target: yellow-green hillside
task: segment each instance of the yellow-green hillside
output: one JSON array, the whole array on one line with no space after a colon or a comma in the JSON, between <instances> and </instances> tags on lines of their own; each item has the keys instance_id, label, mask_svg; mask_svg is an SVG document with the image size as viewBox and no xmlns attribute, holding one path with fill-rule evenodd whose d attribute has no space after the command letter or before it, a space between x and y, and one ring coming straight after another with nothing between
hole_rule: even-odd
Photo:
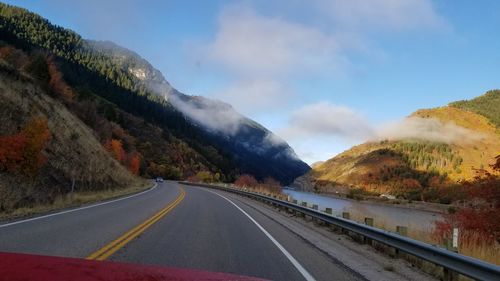
<instances>
[{"instance_id":1,"label":"yellow-green hillside","mask_svg":"<svg viewBox=\"0 0 500 281\"><path fill-rule=\"evenodd\" d=\"M493 163L496 156L500 154L500 132L497 122L497 110L500 106L500 91L489 91L487 94L470 101L463 101L439 108L418 110L408 118L430 118L437 119L445 124L453 124L466 130L468 137L444 143L410 139L387 140L366 142L350 149L313 168L311 172L299 180L303 185L305 177L316 190L326 192L336 191L347 192L353 188L361 188L369 192L382 193L391 193L408 197L412 194L421 197L440 188L455 185L458 181L472 179L480 168L490 171L489 165Z\"/></svg>"}]
</instances>

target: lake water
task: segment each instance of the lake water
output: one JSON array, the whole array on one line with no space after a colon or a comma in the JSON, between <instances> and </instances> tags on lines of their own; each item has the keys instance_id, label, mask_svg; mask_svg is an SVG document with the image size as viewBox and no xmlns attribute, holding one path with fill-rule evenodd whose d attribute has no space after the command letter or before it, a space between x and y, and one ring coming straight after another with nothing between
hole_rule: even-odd
<instances>
[{"instance_id":1,"label":"lake water","mask_svg":"<svg viewBox=\"0 0 500 281\"><path fill-rule=\"evenodd\" d=\"M428 211L404 208L364 201L359 201L349 200L332 197L306 192L297 191L283 188L283 192L299 202L297 203L306 202L310 208L314 204L318 205L319 209L323 211L327 208L332 208L334 216L342 216L342 212L349 212L352 219L363 223L365 217L370 217L374 219L376 227L381 227L394 232L396 226L406 226L410 230L423 233L431 231L433 229L435 221L442 219L442 215L434 212Z\"/></svg>"}]
</instances>

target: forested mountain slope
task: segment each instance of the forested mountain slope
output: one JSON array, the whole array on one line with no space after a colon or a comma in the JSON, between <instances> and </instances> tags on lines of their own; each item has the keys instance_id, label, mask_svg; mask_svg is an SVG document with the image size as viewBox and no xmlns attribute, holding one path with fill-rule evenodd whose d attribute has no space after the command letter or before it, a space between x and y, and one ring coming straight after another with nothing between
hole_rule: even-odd
<instances>
[{"instance_id":1,"label":"forested mountain slope","mask_svg":"<svg viewBox=\"0 0 500 281\"><path fill-rule=\"evenodd\" d=\"M180 93L170 86L161 73L135 53L109 42L98 42L83 39L75 32L53 25L45 19L24 9L0 3L0 38L3 42L30 54L37 51L43 52L61 73L62 78L72 90L73 100L83 121L96 130L102 143L110 143L114 140L119 141L127 153L139 152L141 158L141 174L146 176L161 175L171 178L185 178L201 171L206 171L222 180L229 181L239 174L246 173L253 174L258 178L273 177L285 184L307 171L309 167L295 156L294 152L286 143L276 144L267 141L273 134L253 121L240 115L227 105L199 97L193 97ZM232 130L210 127L201 116L222 120L213 112L219 112L222 107L225 113L237 117ZM113 134L105 134L104 130L92 116L92 109L101 115L108 123L117 128ZM160 140L148 138L156 134L161 136ZM121 130L125 133L115 133Z\"/></svg>"},{"instance_id":2,"label":"forested mountain slope","mask_svg":"<svg viewBox=\"0 0 500 281\"><path fill-rule=\"evenodd\" d=\"M19 208L51 203L63 194L69 193L73 185L76 191L92 191L114 189L144 185L145 181L135 176L111 156L102 145L93 131L74 115L56 98L50 93L53 89L43 82L45 76L38 76L38 61L10 48L0 47L0 204L0 213ZM23 65L22 70L18 66Z\"/></svg>"},{"instance_id":3,"label":"forested mountain slope","mask_svg":"<svg viewBox=\"0 0 500 281\"><path fill-rule=\"evenodd\" d=\"M411 139L387 139L363 143L344 152L315 167L308 173L297 181L297 185L303 188L327 192L338 191L347 193L354 189L360 188L365 191L375 194L390 193L412 199L421 199L438 200L439 189L453 186L462 181L474 179L480 169L491 173L491 164L495 163L495 157L500 154L500 131L497 126L498 110L500 106L500 91L492 90L470 101L455 102L445 107L419 110L408 117L426 120L438 120L444 127L449 126L465 131L467 137L462 139L456 138L450 141L434 141ZM448 132L437 132L443 136Z\"/></svg>"}]
</instances>

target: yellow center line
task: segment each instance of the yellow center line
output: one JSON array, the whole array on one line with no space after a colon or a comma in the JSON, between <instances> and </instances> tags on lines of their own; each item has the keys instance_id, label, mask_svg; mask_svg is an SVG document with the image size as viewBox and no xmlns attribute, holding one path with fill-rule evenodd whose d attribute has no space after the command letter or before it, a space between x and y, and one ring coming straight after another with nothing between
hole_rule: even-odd
<instances>
[{"instance_id":1,"label":"yellow center line","mask_svg":"<svg viewBox=\"0 0 500 281\"><path fill-rule=\"evenodd\" d=\"M151 226L158 221L174 208L184 199L186 192L181 188L181 192L179 196L174 201L151 217L145 221L124 234L119 237L110 243L88 256L86 259L91 260L104 260L110 256L128 243L142 233Z\"/></svg>"}]
</instances>

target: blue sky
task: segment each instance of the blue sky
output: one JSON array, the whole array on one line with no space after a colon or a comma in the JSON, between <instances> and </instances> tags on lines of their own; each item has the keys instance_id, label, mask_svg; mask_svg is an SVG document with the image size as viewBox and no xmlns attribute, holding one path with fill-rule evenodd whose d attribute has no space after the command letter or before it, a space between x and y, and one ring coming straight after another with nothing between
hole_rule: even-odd
<instances>
[{"instance_id":1,"label":"blue sky","mask_svg":"<svg viewBox=\"0 0 500 281\"><path fill-rule=\"evenodd\" d=\"M74 30L87 39L110 40L135 51L148 60L161 71L172 85L184 93L215 98L231 103L236 109L266 126L291 144L301 158L310 163L328 158L370 138L381 128L398 121L417 109L441 106L456 100L471 98L491 89L500 87L500 1L420 0L360 0L194 1L107 1L87 0L75 1L52 0L48 1L4 1L41 14L54 23Z\"/></svg>"}]
</instances>

